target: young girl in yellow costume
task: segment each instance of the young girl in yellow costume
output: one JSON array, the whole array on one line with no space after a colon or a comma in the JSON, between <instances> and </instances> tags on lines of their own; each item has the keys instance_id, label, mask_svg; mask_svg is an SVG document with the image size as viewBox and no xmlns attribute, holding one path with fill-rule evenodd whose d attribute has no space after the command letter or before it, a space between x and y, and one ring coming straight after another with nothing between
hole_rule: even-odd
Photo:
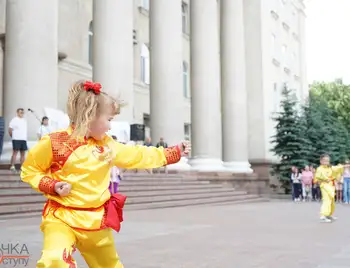
<instances>
[{"instance_id":1,"label":"young girl in yellow costume","mask_svg":"<svg viewBox=\"0 0 350 268\"><path fill-rule=\"evenodd\" d=\"M330 159L329 155L325 154L320 156L320 166L317 168L314 179L315 183L319 182L322 196L321 216L320 221L329 223L336 219L333 215L335 207L335 183L334 185L335 180L340 178L342 174L345 166L346 167L350 165L344 165L330 166Z\"/></svg>"},{"instance_id":2,"label":"young girl in yellow costume","mask_svg":"<svg viewBox=\"0 0 350 268\"><path fill-rule=\"evenodd\" d=\"M165 149L161 148L138 146L128 146L117 142L104 134L110 129L110 122L120 109L119 103L101 90L101 84L88 82L78 82L69 90L68 105L68 114L72 126L66 130L53 133L42 138L38 144L30 150L22 168L21 178L36 190L42 192L48 199L44 208L41 229L44 235L43 249L41 259L37 262L37 267L61 268L66 267L72 268L77 267L72 255L77 247L90 268L119 268L123 267L115 248L112 229L119 231L122 220L122 211L126 197L119 194L111 195L108 189L110 181L110 169L114 166L129 169L151 169L178 162L183 154L187 154L190 150L189 143L181 143L177 146Z\"/></svg>"}]
</instances>

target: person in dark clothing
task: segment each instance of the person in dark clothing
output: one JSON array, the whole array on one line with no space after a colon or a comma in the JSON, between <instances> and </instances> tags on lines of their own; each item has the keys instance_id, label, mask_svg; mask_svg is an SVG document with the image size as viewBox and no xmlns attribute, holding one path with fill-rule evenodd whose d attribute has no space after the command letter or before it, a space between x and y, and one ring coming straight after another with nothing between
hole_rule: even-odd
<instances>
[{"instance_id":1,"label":"person in dark clothing","mask_svg":"<svg viewBox=\"0 0 350 268\"><path fill-rule=\"evenodd\" d=\"M159 148L159 147L168 148L168 144L163 140L165 139L161 137L159 142L157 143L156 147Z\"/></svg>"},{"instance_id":2,"label":"person in dark clothing","mask_svg":"<svg viewBox=\"0 0 350 268\"><path fill-rule=\"evenodd\" d=\"M152 146L153 146L151 140L151 138L147 137L145 140L144 145L149 147Z\"/></svg>"}]
</instances>

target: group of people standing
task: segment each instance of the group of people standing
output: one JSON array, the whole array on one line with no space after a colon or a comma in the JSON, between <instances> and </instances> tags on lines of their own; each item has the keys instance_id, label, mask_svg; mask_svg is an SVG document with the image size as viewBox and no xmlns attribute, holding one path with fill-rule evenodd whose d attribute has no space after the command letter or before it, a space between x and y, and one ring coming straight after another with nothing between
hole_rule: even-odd
<instances>
[{"instance_id":1,"label":"group of people standing","mask_svg":"<svg viewBox=\"0 0 350 268\"><path fill-rule=\"evenodd\" d=\"M15 165L18 153L20 153L20 164L22 165L25 159L25 154L28 149L27 140L27 121L25 117L25 113L23 108L18 108L16 112L16 116L11 120L9 124L8 133L12 140L12 149L13 149L11 158L10 169L12 171L16 171ZM49 118L45 116L41 119L41 124L37 132L38 141L44 136L52 132L52 131L49 125Z\"/></svg>"},{"instance_id":2,"label":"group of people standing","mask_svg":"<svg viewBox=\"0 0 350 268\"><path fill-rule=\"evenodd\" d=\"M335 201L349 203L350 199L350 163L348 160L344 165L340 164L332 167L330 157L327 153L320 156L320 165L316 170L312 167L306 165L301 172L296 167L292 167L292 172L291 176L293 200L296 202L303 200L305 201L314 199L315 200L322 200L320 215L321 222L331 223L337 218L333 216L335 208Z\"/></svg>"},{"instance_id":3,"label":"group of people standing","mask_svg":"<svg viewBox=\"0 0 350 268\"><path fill-rule=\"evenodd\" d=\"M292 197L295 202L306 201L319 201L322 199L322 195L320 187L320 182L314 181L316 169L312 166L307 165L300 171L295 165L291 169L292 196ZM335 202L350 204L350 168L344 168L344 171L339 178L334 181L335 193ZM349 161L346 161L346 165L350 163Z\"/></svg>"}]
</instances>

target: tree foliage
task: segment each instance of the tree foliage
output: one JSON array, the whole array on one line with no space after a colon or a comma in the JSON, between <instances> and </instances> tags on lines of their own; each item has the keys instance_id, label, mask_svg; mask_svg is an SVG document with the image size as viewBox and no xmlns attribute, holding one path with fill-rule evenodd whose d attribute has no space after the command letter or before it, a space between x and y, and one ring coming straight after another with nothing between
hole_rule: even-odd
<instances>
[{"instance_id":1,"label":"tree foliage","mask_svg":"<svg viewBox=\"0 0 350 268\"><path fill-rule=\"evenodd\" d=\"M272 138L272 142L273 146L272 151L278 158L279 162L272 166L272 173L278 178L285 189L290 186L290 174L291 166L296 166L301 169L306 165L318 166L320 155L326 153L330 155L333 164L341 163L350 158L350 140L348 119L350 123L350 105L344 105L342 100L336 98L342 98L341 94L337 95L329 92L328 89L333 87L323 83L315 83L307 101L301 108L300 115L298 112L298 102L292 90L285 87L282 92L282 100L280 106L280 110L274 118L276 124L275 129L275 134ZM346 109L349 109L349 118L344 116ZM342 86L339 81L330 84L337 83Z\"/></svg>"},{"instance_id":2,"label":"tree foliage","mask_svg":"<svg viewBox=\"0 0 350 268\"><path fill-rule=\"evenodd\" d=\"M328 83L324 82L316 82L312 84L310 88L310 92L316 96L322 99L326 102L328 107L333 111L340 121L342 121L345 127L350 131L350 85L345 85L341 79L337 79L333 82Z\"/></svg>"},{"instance_id":3,"label":"tree foliage","mask_svg":"<svg viewBox=\"0 0 350 268\"><path fill-rule=\"evenodd\" d=\"M290 170L291 166L304 166L307 162L307 157L305 157L309 152L309 148L307 147L308 141L303 134L306 132L306 125L303 121L303 118L299 117L296 108L297 100L292 91L285 86L282 91L282 100L280 105L281 107L280 111L273 118L276 123L275 130L275 135L271 137L273 146L272 150L278 157L280 161L272 166L273 174L277 176L284 187L288 187L290 178Z\"/></svg>"}]
</instances>

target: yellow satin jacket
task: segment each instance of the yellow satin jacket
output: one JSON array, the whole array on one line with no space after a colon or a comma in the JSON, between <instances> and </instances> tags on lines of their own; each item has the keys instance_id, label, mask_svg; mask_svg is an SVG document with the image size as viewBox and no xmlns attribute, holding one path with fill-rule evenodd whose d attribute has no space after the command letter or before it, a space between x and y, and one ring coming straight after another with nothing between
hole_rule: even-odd
<instances>
[{"instance_id":1,"label":"yellow satin jacket","mask_svg":"<svg viewBox=\"0 0 350 268\"><path fill-rule=\"evenodd\" d=\"M103 224L105 213L104 205L110 198L110 193L108 189L110 178L110 170L112 166L129 169L151 169L178 162L182 156L178 146L172 147L166 149L153 147L124 145L115 141L107 135L102 141L97 141L91 138L87 139L79 139L71 138L72 128L63 131L56 132L44 137L30 150L22 167L21 177L24 182L28 183L36 190L43 193L48 199L43 211L43 224L47 221L62 221L74 228L85 230L98 230L104 228ZM58 196L54 190L55 182L69 182L72 186L70 194L65 197Z\"/></svg>"},{"instance_id":2,"label":"yellow satin jacket","mask_svg":"<svg viewBox=\"0 0 350 268\"><path fill-rule=\"evenodd\" d=\"M317 168L314 179L315 182L325 183L326 182L330 179L332 184L335 180L339 180L344 170L344 169L343 165L332 166L328 166L322 165Z\"/></svg>"}]
</instances>

